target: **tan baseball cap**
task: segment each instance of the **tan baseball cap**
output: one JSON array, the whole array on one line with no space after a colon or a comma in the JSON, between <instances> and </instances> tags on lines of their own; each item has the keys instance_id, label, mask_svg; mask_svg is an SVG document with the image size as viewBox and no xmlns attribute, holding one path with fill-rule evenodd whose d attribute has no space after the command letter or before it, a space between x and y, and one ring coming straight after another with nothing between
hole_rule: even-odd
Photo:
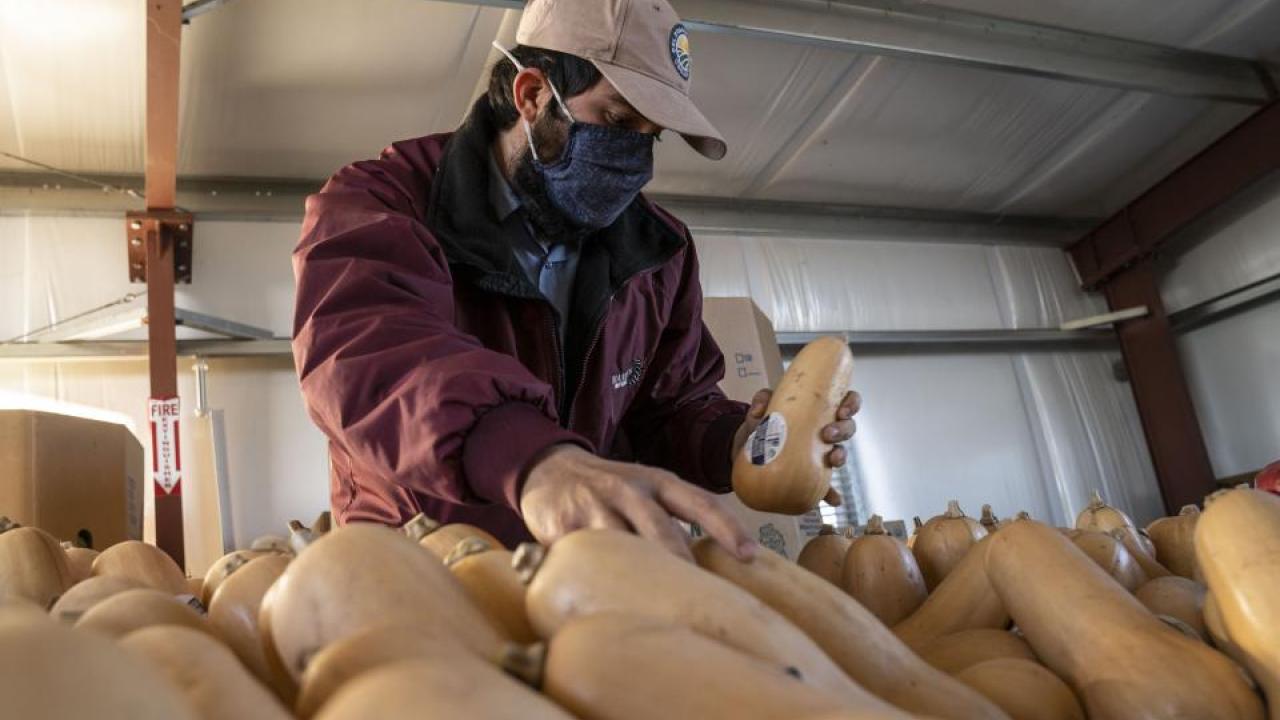
<instances>
[{"instance_id":1,"label":"tan baseball cap","mask_svg":"<svg viewBox=\"0 0 1280 720\"><path fill-rule=\"evenodd\" d=\"M726 145L721 135L689 99L690 57L688 32L667 0L528 0L517 33L517 42L522 45L571 54L590 61L633 107L651 121L680 134L697 152L716 161L726 155Z\"/></svg>"}]
</instances>

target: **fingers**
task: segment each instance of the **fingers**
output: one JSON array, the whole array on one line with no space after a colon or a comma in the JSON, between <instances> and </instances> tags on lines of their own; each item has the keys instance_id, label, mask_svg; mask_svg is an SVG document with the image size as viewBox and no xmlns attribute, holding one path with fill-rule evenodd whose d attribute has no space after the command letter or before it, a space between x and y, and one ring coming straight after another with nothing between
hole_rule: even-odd
<instances>
[{"instance_id":1,"label":"fingers","mask_svg":"<svg viewBox=\"0 0 1280 720\"><path fill-rule=\"evenodd\" d=\"M842 503L842 496L834 487L830 487L824 497L824 501L829 505L834 506L840 506Z\"/></svg>"},{"instance_id":2,"label":"fingers","mask_svg":"<svg viewBox=\"0 0 1280 720\"><path fill-rule=\"evenodd\" d=\"M674 515L686 521L698 523L711 537L741 560L748 561L753 558L758 547L740 520L716 502L712 494L671 475L664 474L655 486L658 501Z\"/></svg>"},{"instance_id":3,"label":"fingers","mask_svg":"<svg viewBox=\"0 0 1280 720\"><path fill-rule=\"evenodd\" d=\"M831 468L838 468L843 466L847 459L847 450L842 446L838 445L826 454L825 459L826 465Z\"/></svg>"},{"instance_id":4,"label":"fingers","mask_svg":"<svg viewBox=\"0 0 1280 720\"><path fill-rule=\"evenodd\" d=\"M850 418L858 412L861 406L861 395L856 391L849 391L844 397L837 409L836 416L838 420L846 420Z\"/></svg>"},{"instance_id":5,"label":"fingers","mask_svg":"<svg viewBox=\"0 0 1280 720\"><path fill-rule=\"evenodd\" d=\"M748 412L748 417L758 420L764 417L768 405L772 397L772 390L767 388L757 391L753 397L750 408Z\"/></svg>"},{"instance_id":6,"label":"fingers","mask_svg":"<svg viewBox=\"0 0 1280 720\"><path fill-rule=\"evenodd\" d=\"M637 491L624 493L618 500L618 510L627 520L636 533L645 538L656 541L673 554L691 562L693 558L688 546L689 539L686 533L674 522L670 516L652 497Z\"/></svg>"},{"instance_id":7,"label":"fingers","mask_svg":"<svg viewBox=\"0 0 1280 720\"><path fill-rule=\"evenodd\" d=\"M854 434L856 430L856 422L852 419L846 419L826 425L823 429L821 436L823 441L832 444L840 443L849 440Z\"/></svg>"}]
</instances>

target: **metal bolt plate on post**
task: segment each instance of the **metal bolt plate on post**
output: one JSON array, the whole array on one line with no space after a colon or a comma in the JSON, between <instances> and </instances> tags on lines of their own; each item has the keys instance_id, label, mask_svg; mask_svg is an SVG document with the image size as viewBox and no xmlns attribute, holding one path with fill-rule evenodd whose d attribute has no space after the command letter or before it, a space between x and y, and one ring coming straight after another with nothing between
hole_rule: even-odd
<instances>
[{"instance_id":1,"label":"metal bolt plate on post","mask_svg":"<svg viewBox=\"0 0 1280 720\"><path fill-rule=\"evenodd\" d=\"M146 246L148 233L157 232L162 234L162 242L173 243L174 272L175 283L190 284L192 279L193 233L193 217L190 213L159 211L127 212L125 223L130 282L145 283L147 257Z\"/></svg>"}]
</instances>

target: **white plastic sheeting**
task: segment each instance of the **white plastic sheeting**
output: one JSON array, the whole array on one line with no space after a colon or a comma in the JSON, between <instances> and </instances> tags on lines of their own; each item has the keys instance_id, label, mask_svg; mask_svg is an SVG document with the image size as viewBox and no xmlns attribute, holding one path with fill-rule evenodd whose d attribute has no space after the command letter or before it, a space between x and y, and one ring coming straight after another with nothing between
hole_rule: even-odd
<instances>
[{"instance_id":1,"label":"white plastic sheeting","mask_svg":"<svg viewBox=\"0 0 1280 720\"><path fill-rule=\"evenodd\" d=\"M1059 352L875 355L858 358L853 386L865 396L854 447L868 510L890 517L937 514L952 497L971 510L990 502L998 514L1010 515L1021 509L1062 524L1081 509L1094 488L1142 520L1157 517L1163 510L1130 389L1111 374L1119 352L1076 350ZM1104 310L1103 302L1080 292L1064 253L1053 249L869 240L765 240L749 237L700 237L704 291L709 295L751 295L780 331L971 329L1044 327Z\"/></svg>"},{"instance_id":2,"label":"white plastic sheeting","mask_svg":"<svg viewBox=\"0 0 1280 720\"><path fill-rule=\"evenodd\" d=\"M1184 367L1214 470L1219 477L1253 471L1280 457L1280 358L1280 302L1272 302L1189 332L1179 340ZM1196 229L1195 245L1178 259L1162 279L1162 295L1168 310L1177 310L1280 273L1280 179L1254 189L1206 225Z\"/></svg>"},{"instance_id":3,"label":"white plastic sheeting","mask_svg":"<svg viewBox=\"0 0 1280 720\"><path fill-rule=\"evenodd\" d=\"M1161 278L1161 293L1167 310L1173 312L1266 278L1280 274L1280 176L1247 191L1228 208L1212 217L1204 225L1192 228L1189 236L1179 240L1191 246L1190 250L1177 257Z\"/></svg>"},{"instance_id":4,"label":"white plastic sheeting","mask_svg":"<svg viewBox=\"0 0 1280 720\"><path fill-rule=\"evenodd\" d=\"M327 451L324 439L304 412L291 359L209 359L209 405L225 410L232 519L238 547L265 533L282 534L288 518L308 520L328 504ZM0 340L6 340L142 289L128 283L122 219L83 217L0 217ZM296 223L205 222L198 224L193 285L179 287L178 306L268 328L282 337L289 334L293 287L289 255L300 230ZM116 411L132 418L135 431L145 431L149 380L145 360L0 362L0 389L8 391L7 404L20 404L18 395L55 399ZM201 458L208 450L194 409L195 387L190 358L178 358L179 395L183 400L184 509L188 570L198 573L221 554L218 527L211 523L216 509L214 478ZM147 532L151 532L152 497L147 493Z\"/></svg>"},{"instance_id":5,"label":"white plastic sheeting","mask_svg":"<svg viewBox=\"0 0 1280 720\"><path fill-rule=\"evenodd\" d=\"M1214 470L1219 478L1256 470L1280 458L1280 331L1280 303L1274 302L1193 331L1181 338L1179 344L1189 385Z\"/></svg>"},{"instance_id":6,"label":"white plastic sheeting","mask_svg":"<svg viewBox=\"0 0 1280 720\"><path fill-rule=\"evenodd\" d=\"M1122 360L1117 352L1024 353L1014 356L1014 365L1035 438L1048 500L1064 520L1072 518L1087 503L1094 488L1112 503L1129 509L1138 518L1148 520L1165 514L1131 388L1114 377L1113 367ZM991 250L993 276L1006 328L1055 327L1065 321L1106 311L1103 299L1081 293L1066 255L1040 249L999 247Z\"/></svg>"}]
</instances>

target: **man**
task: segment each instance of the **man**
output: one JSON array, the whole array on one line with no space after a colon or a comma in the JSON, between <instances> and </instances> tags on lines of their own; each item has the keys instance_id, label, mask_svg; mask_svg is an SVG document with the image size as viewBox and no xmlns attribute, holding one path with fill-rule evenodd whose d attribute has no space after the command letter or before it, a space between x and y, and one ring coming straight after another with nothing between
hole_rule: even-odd
<instances>
[{"instance_id":1,"label":"man","mask_svg":"<svg viewBox=\"0 0 1280 720\"><path fill-rule=\"evenodd\" d=\"M704 326L696 255L686 227L638 193L652 175L652 146L666 128L676 132L705 157L720 159L726 144L688 98L688 35L666 0L532 0L524 12L513 51L493 68L489 89L456 132L395 143L376 161L358 162L338 172L308 203L302 236L294 258L297 288L294 351L305 402L313 419L330 439L332 508L339 520L400 524L420 511L437 520L481 525L509 545L533 537L545 543L582 526L633 530L687 557L686 536L672 517L694 522L745 560L755 552L755 542L708 491L728 492L731 460L762 416L769 393L758 394L751 408L725 399L716 387L724 368L722 355ZM858 397L851 393L824 432L832 467L845 462L840 442L851 438Z\"/></svg>"}]
</instances>

